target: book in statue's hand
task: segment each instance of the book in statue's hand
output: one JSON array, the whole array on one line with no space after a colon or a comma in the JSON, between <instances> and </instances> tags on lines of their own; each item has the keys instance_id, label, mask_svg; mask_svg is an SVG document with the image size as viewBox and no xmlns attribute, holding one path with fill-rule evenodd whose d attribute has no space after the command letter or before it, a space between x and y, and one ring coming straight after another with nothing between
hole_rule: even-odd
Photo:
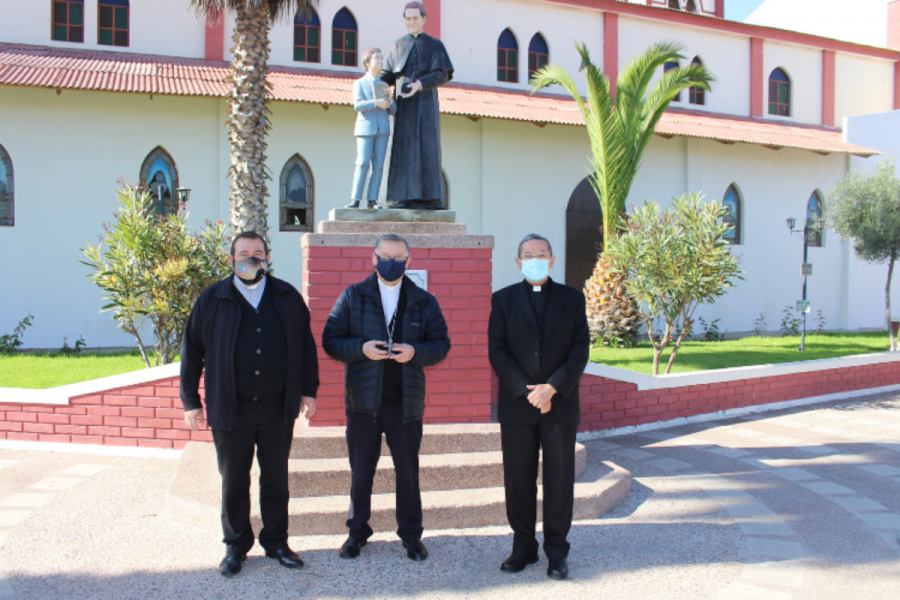
<instances>
[{"instance_id":1,"label":"book in statue's hand","mask_svg":"<svg viewBox=\"0 0 900 600\"><path fill-rule=\"evenodd\" d=\"M375 80L373 83L373 96L374 100L383 100L389 103L391 102L390 87L387 83L381 80Z\"/></svg>"}]
</instances>

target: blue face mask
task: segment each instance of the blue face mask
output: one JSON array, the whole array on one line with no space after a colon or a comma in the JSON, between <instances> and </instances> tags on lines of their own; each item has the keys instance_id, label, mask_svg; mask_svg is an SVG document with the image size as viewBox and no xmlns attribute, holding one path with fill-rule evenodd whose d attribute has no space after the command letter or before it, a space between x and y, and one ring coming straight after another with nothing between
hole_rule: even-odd
<instances>
[{"instance_id":1,"label":"blue face mask","mask_svg":"<svg viewBox=\"0 0 900 600\"><path fill-rule=\"evenodd\" d=\"M543 260L534 258L536 259L524 260L521 261L523 274L528 281L537 282L543 281L548 276L550 268L549 265L549 260Z\"/></svg>"},{"instance_id":2,"label":"blue face mask","mask_svg":"<svg viewBox=\"0 0 900 600\"><path fill-rule=\"evenodd\" d=\"M378 258L376 268L378 273L386 282L392 282L401 278L405 273L407 261L398 262L393 260L384 261Z\"/></svg>"}]
</instances>

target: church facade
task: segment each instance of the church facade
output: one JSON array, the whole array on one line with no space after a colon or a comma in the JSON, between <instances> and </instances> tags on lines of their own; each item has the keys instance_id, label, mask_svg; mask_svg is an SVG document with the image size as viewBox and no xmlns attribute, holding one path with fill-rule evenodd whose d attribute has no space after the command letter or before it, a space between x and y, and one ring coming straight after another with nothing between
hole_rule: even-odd
<instances>
[{"instance_id":1,"label":"church facade","mask_svg":"<svg viewBox=\"0 0 900 600\"><path fill-rule=\"evenodd\" d=\"M552 239L557 260L553 277L579 287L597 249L583 227L599 214L584 193L590 149L578 108L558 90L529 96L528 73L550 61L563 65L579 80L575 41L585 41L594 59L611 77L654 42L673 39L686 45L685 61L701 61L718 78L712 92L687 91L673 103L652 141L629 198L630 205L698 191L732 206L734 252L740 255L745 280L701 315L731 332L749 331L762 312L770 330L777 330L782 310L800 298L803 239L788 232L785 219L819 215L835 182L859 165L870 165L890 149L892 135L853 137L854 118L900 109L900 51L722 19L722 0L429 0L426 31L442 39L455 66L454 81L441 88L444 197L471 234L495 236L493 285L496 290L519 279L514 260L517 243L526 233L539 232ZM224 95L233 20L228 14L218 23L196 21L181 0L46 0L0 0L0 72L0 253L25 258L30 268L0 296L0 332L9 332L26 313L36 317L24 340L27 347L59 348L63 337L83 336L91 347L131 345L131 339L116 329L79 260L85 243L94 243L115 210L117 181L148 184L161 211L176 209L177 188L190 188L190 222L197 228L206 220L228 219L229 161ZM277 275L299 286L303 277L299 237L349 200L355 156L350 86L363 73L359 55L367 47L387 48L404 33L403 1L322 0L318 11L276 24L271 31L272 130L268 139L269 219ZM809 293L813 314L821 308L830 330L884 327L883 291L886 269L859 262L850 245L828 231L811 239Z\"/></svg>"}]
</instances>

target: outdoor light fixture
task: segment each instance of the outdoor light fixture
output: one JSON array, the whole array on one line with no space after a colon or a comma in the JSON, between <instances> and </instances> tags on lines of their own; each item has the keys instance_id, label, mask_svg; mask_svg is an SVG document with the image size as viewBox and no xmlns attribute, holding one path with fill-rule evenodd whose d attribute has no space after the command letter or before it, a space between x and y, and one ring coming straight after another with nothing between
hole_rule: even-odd
<instances>
[{"instance_id":1,"label":"outdoor light fixture","mask_svg":"<svg viewBox=\"0 0 900 600\"><path fill-rule=\"evenodd\" d=\"M176 191L178 198L179 204L185 204L189 201L191 189L187 188L177 188Z\"/></svg>"},{"instance_id":2,"label":"outdoor light fixture","mask_svg":"<svg viewBox=\"0 0 900 600\"><path fill-rule=\"evenodd\" d=\"M803 326L799 351L805 351L806 324L806 316L809 310L809 304L807 301L807 278L812 272L812 265L808 263L808 256L809 238L810 232L816 232L823 231L825 227L825 220L822 218L811 220L807 217L805 221L804 228L800 230L795 229L796 223L796 218L787 218L787 224L791 233L802 233L803 237L803 257L802 270L803 278L802 301L797 303L797 310L802 310L803 316Z\"/></svg>"},{"instance_id":3,"label":"outdoor light fixture","mask_svg":"<svg viewBox=\"0 0 900 600\"><path fill-rule=\"evenodd\" d=\"M787 220L787 224L790 230L793 231L795 227L796 223L796 219L794 218L788 218Z\"/></svg>"}]
</instances>

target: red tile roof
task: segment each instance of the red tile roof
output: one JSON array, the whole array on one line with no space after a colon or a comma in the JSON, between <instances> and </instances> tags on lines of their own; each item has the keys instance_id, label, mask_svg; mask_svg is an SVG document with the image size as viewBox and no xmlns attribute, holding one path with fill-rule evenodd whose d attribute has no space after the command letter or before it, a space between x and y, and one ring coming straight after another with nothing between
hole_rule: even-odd
<instances>
[{"instance_id":1,"label":"red tile roof","mask_svg":"<svg viewBox=\"0 0 900 600\"><path fill-rule=\"evenodd\" d=\"M0 85L40 87L56 89L215 97L224 97L229 88L223 81L230 71L226 62L110 52L0 43ZM712 139L724 143L747 143L776 149L797 148L824 154L837 153L871 156L880 152L843 142L840 130L814 126L807 126L703 112L675 110L668 111L657 126L656 133L664 137L680 136ZM520 91L465 84L452 83L440 88L441 112L475 118L490 118L531 122L541 126L548 123L583 126L583 119L574 101L567 97L540 94L532 96ZM272 100L315 103L325 105L351 105L352 83L358 75L353 73L271 66Z\"/></svg>"}]
</instances>

